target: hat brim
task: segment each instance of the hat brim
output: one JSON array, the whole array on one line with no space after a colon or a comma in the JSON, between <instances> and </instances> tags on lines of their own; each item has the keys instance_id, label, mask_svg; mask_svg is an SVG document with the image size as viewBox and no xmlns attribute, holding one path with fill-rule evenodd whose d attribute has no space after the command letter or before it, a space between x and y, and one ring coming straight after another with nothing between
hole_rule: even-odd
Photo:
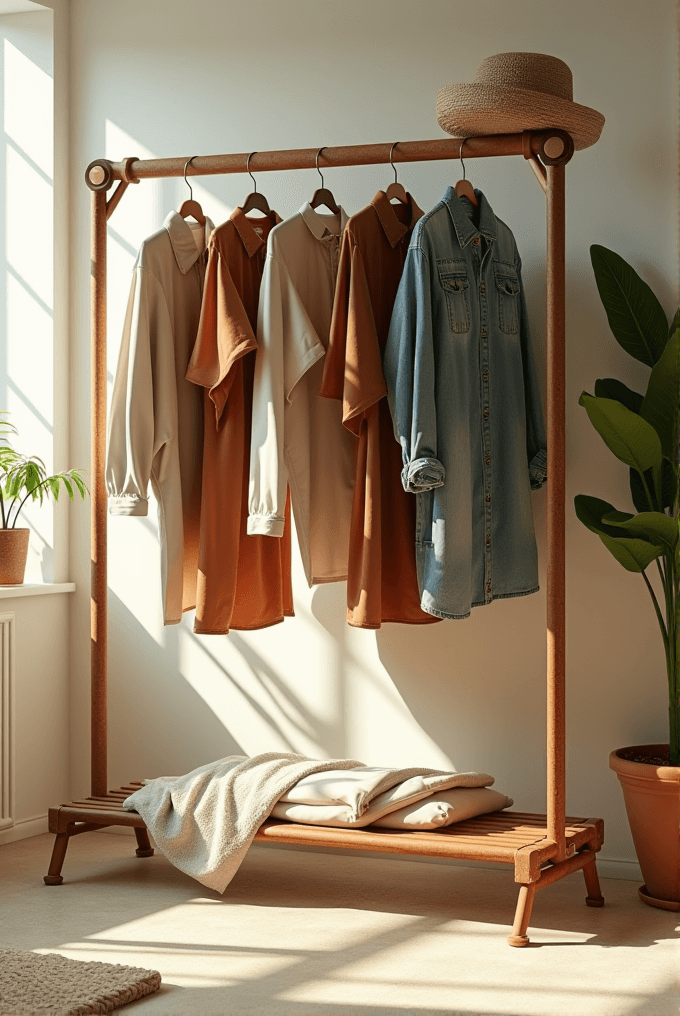
<instances>
[{"instance_id":1,"label":"hat brim","mask_svg":"<svg viewBox=\"0 0 680 1016\"><path fill-rule=\"evenodd\" d=\"M602 114L591 108L547 93L528 90L502 88L480 84L454 84L440 89L437 95L436 111L438 123L448 133L457 137L468 137L557 128L567 131L573 139L575 148L581 150L595 144L600 136L605 120Z\"/></svg>"}]
</instances>

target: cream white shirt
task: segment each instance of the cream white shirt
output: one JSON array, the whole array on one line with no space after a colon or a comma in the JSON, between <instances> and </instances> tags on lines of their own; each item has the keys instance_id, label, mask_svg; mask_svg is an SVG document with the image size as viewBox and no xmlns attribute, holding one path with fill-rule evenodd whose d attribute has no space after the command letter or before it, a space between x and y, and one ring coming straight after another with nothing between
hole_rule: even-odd
<instances>
[{"instance_id":1,"label":"cream white shirt","mask_svg":"<svg viewBox=\"0 0 680 1016\"><path fill-rule=\"evenodd\" d=\"M148 514L147 487L151 484L158 503L161 550L161 575L165 624L179 623L183 611L195 606L200 514L202 427L202 389L184 379L197 333L201 307L207 240L214 227L208 218L203 226L185 221L176 211L168 215L162 228L142 244L134 268L112 399L109 427L106 476L111 514L144 516Z\"/></svg>"},{"instance_id":2,"label":"cream white shirt","mask_svg":"<svg viewBox=\"0 0 680 1016\"><path fill-rule=\"evenodd\" d=\"M346 579L355 470L357 438L343 427L341 403L317 396L322 376L322 360L328 344L339 256L339 242L348 216L341 208L339 215L321 214L306 203L297 214L276 226L270 233L259 304L258 335L254 385L250 475L248 533L281 537L283 533L286 495L288 484L303 564L309 585Z\"/></svg>"}]
</instances>

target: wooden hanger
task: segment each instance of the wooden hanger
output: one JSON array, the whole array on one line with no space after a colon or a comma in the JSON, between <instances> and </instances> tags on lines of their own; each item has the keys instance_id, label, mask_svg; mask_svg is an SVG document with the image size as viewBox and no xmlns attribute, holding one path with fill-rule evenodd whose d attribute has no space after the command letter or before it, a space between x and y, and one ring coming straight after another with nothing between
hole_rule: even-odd
<instances>
[{"instance_id":1,"label":"wooden hanger","mask_svg":"<svg viewBox=\"0 0 680 1016\"><path fill-rule=\"evenodd\" d=\"M187 179L187 168L196 156L192 156L185 164L184 171L184 180L189 188L190 194L190 199L185 200L181 205L177 213L185 219L191 216L201 225L205 225L206 219L201 207L200 203L193 199L193 190Z\"/></svg>"},{"instance_id":2,"label":"wooden hanger","mask_svg":"<svg viewBox=\"0 0 680 1016\"><path fill-rule=\"evenodd\" d=\"M398 182L397 171L392 158L392 153L399 142L395 142L391 147L389 155L389 160L394 173L394 180L387 188L385 193L389 202L395 199L406 205L410 202L406 192L402 184Z\"/></svg>"},{"instance_id":3,"label":"wooden hanger","mask_svg":"<svg viewBox=\"0 0 680 1016\"><path fill-rule=\"evenodd\" d=\"M241 208L242 211L245 215L252 211L257 210L266 216L271 215L271 210L269 204L265 195L257 190L257 184L254 176L249 167L250 161L255 152L248 154L246 170L253 182L254 189L246 198Z\"/></svg>"},{"instance_id":4,"label":"wooden hanger","mask_svg":"<svg viewBox=\"0 0 680 1016\"><path fill-rule=\"evenodd\" d=\"M455 185L455 191L458 197L467 197L474 206L478 206L479 203L471 183L466 178L465 167L462 156L463 149L466 139L462 139L459 155L463 171L463 179L458 181Z\"/></svg>"},{"instance_id":5,"label":"wooden hanger","mask_svg":"<svg viewBox=\"0 0 680 1016\"><path fill-rule=\"evenodd\" d=\"M321 187L316 190L310 202L310 207L316 208L323 204L334 214L340 214L340 208L337 204L331 191L324 186L324 179L318 164L319 156L324 148L320 148L317 153L316 158L316 168L321 178Z\"/></svg>"}]
</instances>

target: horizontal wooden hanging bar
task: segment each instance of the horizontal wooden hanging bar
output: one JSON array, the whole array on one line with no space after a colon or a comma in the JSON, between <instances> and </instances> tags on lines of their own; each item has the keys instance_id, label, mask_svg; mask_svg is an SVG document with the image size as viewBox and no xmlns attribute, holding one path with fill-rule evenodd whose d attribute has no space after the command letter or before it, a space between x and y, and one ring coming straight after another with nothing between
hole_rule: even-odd
<instances>
[{"instance_id":1,"label":"horizontal wooden hanging bar","mask_svg":"<svg viewBox=\"0 0 680 1016\"><path fill-rule=\"evenodd\" d=\"M550 165L567 163L573 153L573 141L567 133L558 129L544 131L494 135L468 139L444 138L428 141L408 141L396 143L391 160L397 163L459 159L461 146L465 142L464 159L518 155L526 157L540 155L543 162ZM244 153L194 157L187 167L190 156L174 158L142 160L131 158L116 163L100 158L87 167L85 179L91 190L106 190L117 180L132 184L143 179L183 177L186 166L187 176L195 176L245 173L249 152ZM252 154L250 169L253 173L307 169L315 169L318 152L320 168L326 168L381 164L389 164L393 142L378 144L257 152Z\"/></svg>"}]
</instances>

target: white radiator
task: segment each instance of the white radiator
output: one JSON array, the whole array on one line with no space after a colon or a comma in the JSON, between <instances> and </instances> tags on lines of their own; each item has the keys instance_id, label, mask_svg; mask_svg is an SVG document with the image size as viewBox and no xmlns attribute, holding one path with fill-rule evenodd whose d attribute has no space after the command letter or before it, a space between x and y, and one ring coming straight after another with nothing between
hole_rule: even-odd
<instances>
[{"instance_id":1,"label":"white radiator","mask_svg":"<svg viewBox=\"0 0 680 1016\"><path fill-rule=\"evenodd\" d=\"M14 613L2 613L0 617L0 830L11 827L14 823L14 767L15 769L13 726L14 702Z\"/></svg>"}]
</instances>

